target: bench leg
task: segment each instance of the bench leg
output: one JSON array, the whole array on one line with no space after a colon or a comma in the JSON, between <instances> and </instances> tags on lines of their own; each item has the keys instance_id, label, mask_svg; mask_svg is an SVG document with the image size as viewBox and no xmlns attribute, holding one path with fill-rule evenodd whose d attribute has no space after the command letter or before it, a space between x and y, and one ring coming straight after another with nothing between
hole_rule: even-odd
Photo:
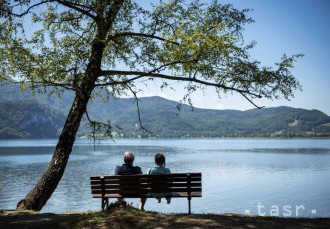
<instances>
[{"instance_id":1,"label":"bench leg","mask_svg":"<svg viewBox=\"0 0 330 229\"><path fill-rule=\"evenodd\" d=\"M188 214L191 214L191 197L188 197Z\"/></svg>"},{"instance_id":2,"label":"bench leg","mask_svg":"<svg viewBox=\"0 0 330 229\"><path fill-rule=\"evenodd\" d=\"M109 199L107 198L102 198L101 207L103 211L105 207L107 211L108 208L109 206Z\"/></svg>"}]
</instances>

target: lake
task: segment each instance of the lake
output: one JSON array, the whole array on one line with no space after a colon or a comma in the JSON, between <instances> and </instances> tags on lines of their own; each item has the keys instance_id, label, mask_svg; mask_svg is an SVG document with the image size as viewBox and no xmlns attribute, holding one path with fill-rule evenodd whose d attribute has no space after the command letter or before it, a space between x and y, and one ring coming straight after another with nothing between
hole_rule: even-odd
<instances>
[{"instance_id":1,"label":"lake","mask_svg":"<svg viewBox=\"0 0 330 229\"><path fill-rule=\"evenodd\" d=\"M192 213L233 213L257 215L269 215L291 217L330 217L330 139L235 139L225 138L223 139L118 139L114 141L105 141L96 145L95 150L89 140L77 140L70 158L64 175L57 189L41 212L59 212L94 210L100 210L100 199L93 199L90 193L89 177L93 175L106 175L113 174L115 166L123 163L123 153L128 150L136 152L136 158L134 164L140 166L145 173L149 167L154 166L154 155L160 151L166 155L166 165L173 172L202 172L203 186L203 198L192 198ZM18 201L23 198L41 176L50 160L57 140L0 140L0 209L14 209ZM156 199L148 199L145 207L147 211L154 211L176 213L187 213L188 201L183 198L175 198L169 206L164 200L159 205ZM135 208L139 204L137 199L127 199Z\"/></svg>"}]
</instances>

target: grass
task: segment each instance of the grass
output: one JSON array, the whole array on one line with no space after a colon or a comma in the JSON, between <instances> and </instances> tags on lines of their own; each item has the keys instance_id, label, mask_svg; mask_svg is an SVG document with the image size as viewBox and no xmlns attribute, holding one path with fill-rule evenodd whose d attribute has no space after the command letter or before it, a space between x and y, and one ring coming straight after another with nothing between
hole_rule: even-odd
<instances>
[{"instance_id":1,"label":"grass","mask_svg":"<svg viewBox=\"0 0 330 229\"><path fill-rule=\"evenodd\" d=\"M48 228L109 228L113 229L122 228L213 228L330 228L330 218L291 218L269 217L264 217L229 214L222 215L212 214L165 214L154 212L145 212L129 206L118 206L106 211L73 212L62 214L41 213L30 211L10 211L0 210L0 228Z\"/></svg>"}]
</instances>

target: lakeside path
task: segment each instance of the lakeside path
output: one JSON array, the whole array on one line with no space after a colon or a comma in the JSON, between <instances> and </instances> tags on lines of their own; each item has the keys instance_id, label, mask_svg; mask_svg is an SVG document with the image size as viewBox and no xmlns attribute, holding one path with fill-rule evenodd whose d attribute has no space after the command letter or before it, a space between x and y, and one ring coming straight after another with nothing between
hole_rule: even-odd
<instances>
[{"instance_id":1,"label":"lakeside path","mask_svg":"<svg viewBox=\"0 0 330 229\"><path fill-rule=\"evenodd\" d=\"M121 228L250 228L324 228L330 228L330 218L291 218L269 217L262 217L231 214L215 215L217 214L165 214L154 212L146 212L127 206L121 206L105 211L91 212L74 212L61 214L39 213L28 211L0 210L0 228L20 228L48 228L110 228L114 229Z\"/></svg>"}]
</instances>

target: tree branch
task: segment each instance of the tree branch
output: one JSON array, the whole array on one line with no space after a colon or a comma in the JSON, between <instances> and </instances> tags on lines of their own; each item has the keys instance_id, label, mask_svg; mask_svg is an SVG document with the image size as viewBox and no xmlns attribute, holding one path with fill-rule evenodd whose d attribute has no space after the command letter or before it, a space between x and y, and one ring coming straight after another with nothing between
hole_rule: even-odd
<instances>
[{"instance_id":1,"label":"tree branch","mask_svg":"<svg viewBox=\"0 0 330 229\"><path fill-rule=\"evenodd\" d=\"M76 89L71 87L71 84L59 83L52 82L48 81L21 81L23 82L13 80L11 79L6 79L8 80L7 84L5 81L5 83L1 82L0 85L0 86L3 85L9 84L7 85L14 84L26 84L31 83L29 84L34 84L38 85L39 88L44 87L46 83L46 86L57 87L61 87L67 90L76 91ZM35 87L33 88L38 88L36 87Z\"/></svg>"},{"instance_id":2,"label":"tree branch","mask_svg":"<svg viewBox=\"0 0 330 229\"><path fill-rule=\"evenodd\" d=\"M129 79L121 81L114 81L109 83L101 84L96 85L99 86L103 86L112 85L125 84L143 77L149 77L160 78L170 80L180 81L191 82L197 83L218 88L221 88L227 90L235 91L241 93L247 94L260 98L262 97L259 95L246 90L242 90L238 88L230 87L223 85L223 84L205 81L195 78L190 78L179 76L175 76L157 73L150 72L128 71L109 70L109 71L104 70L99 74L102 76L124 75L128 76L129 75L137 75L136 77Z\"/></svg>"},{"instance_id":3,"label":"tree branch","mask_svg":"<svg viewBox=\"0 0 330 229\"><path fill-rule=\"evenodd\" d=\"M88 136L88 137L93 139L94 149L95 150L96 139L97 140L102 140L102 138L97 138L97 133L102 131L104 131L104 133L112 139L113 138L112 133L112 126L110 123L110 122L107 124L103 122L99 121L95 121L91 120L91 119L88 113L87 108L85 112L85 113L88 120L90 124L90 127L92 127L91 135ZM119 129L118 126L117 128ZM102 129L103 127L103 130Z\"/></svg>"},{"instance_id":4,"label":"tree branch","mask_svg":"<svg viewBox=\"0 0 330 229\"><path fill-rule=\"evenodd\" d=\"M168 40L164 38L163 38L155 35L149 34L138 33L132 32L122 32L124 33L119 33L112 36L110 36L109 35L108 40L112 40L118 37L135 36L139 37L143 37L150 38L162 41L171 43L176 45L180 45L180 43L174 41Z\"/></svg>"},{"instance_id":5,"label":"tree branch","mask_svg":"<svg viewBox=\"0 0 330 229\"><path fill-rule=\"evenodd\" d=\"M23 12L20 14L16 14L12 12L8 12L9 14L9 15L17 17L22 17L30 12L30 10L36 7L48 2L53 2L50 0L45 0L47 1L42 1L33 5L29 7ZM11 10L16 6L11 6L11 8L10 6ZM15 5L17 6L19 5Z\"/></svg>"},{"instance_id":6,"label":"tree branch","mask_svg":"<svg viewBox=\"0 0 330 229\"><path fill-rule=\"evenodd\" d=\"M139 123L140 127L143 131L147 131L146 132L151 134L154 135L152 132L144 127L141 120L141 116L139 104L139 98L137 97L137 93L128 85L126 86L129 88L133 95L135 99L137 107L138 115Z\"/></svg>"},{"instance_id":7,"label":"tree branch","mask_svg":"<svg viewBox=\"0 0 330 229\"><path fill-rule=\"evenodd\" d=\"M89 8L89 11L82 9L81 6L87 8L89 7L82 5L78 4L75 4L71 2L63 0L54 0L58 3L62 5L75 10L93 19L94 20L96 20L96 16L90 13L91 9Z\"/></svg>"},{"instance_id":8,"label":"tree branch","mask_svg":"<svg viewBox=\"0 0 330 229\"><path fill-rule=\"evenodd\" d=\"M238 92L247 100L254 106L259 109L261 109L265 107L266 106L261 106L261 107L257 105L243 93L242 92Z\"/></svg>"},{"instance_id":9,"label":"tree branch","mask_svg":"<svg viewBox=\"0 0 330 229\"><path fill-rule=\"evenodd\" d=\"M92 130L91 137L93 140L94 151L96 148L96 123L89 118L91 117L89 117L87 109L86 109L85 113L87 118L90 123L90 124L93 128Z\"/></svg>"}]
</instances>

